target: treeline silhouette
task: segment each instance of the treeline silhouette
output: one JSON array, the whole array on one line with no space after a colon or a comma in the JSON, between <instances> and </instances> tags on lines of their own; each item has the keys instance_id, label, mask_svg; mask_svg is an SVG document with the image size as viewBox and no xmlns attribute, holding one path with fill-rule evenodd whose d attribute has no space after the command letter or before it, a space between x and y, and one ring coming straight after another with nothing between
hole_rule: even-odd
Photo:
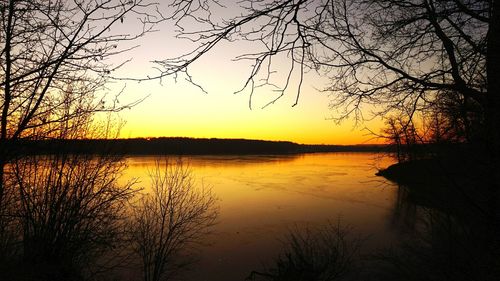
<instances>
[{"instance_id":1,"label":"treeline silhouette","mask_svg":"<svg viewBox=\"0 0 500 281\"><path fill-rule=\"evenodd\" d=\"M303 153L326 152L374 152L387 151L391 150L391 146L379 145L305 145L287 141L272 141L241 139L194 138L176 137L172 138L162 137L160 138L103 139L73 139L69 140L65 139L41 140L19 140L10 144L11 148L24 154L31 155L38 155L59 153L80 154L96 154L101 155L105 154L126 155L174 155L219 154L288 154Z\"/></svg>"}]
</instances>

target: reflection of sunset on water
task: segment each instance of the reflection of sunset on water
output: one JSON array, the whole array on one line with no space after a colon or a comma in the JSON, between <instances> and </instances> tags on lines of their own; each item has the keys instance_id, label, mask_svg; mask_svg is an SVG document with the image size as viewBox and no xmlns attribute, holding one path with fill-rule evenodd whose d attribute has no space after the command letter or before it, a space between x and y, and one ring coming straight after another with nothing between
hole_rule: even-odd
<instances>
[{"instance_id":1,"label":"reflection of sunset on water","mask_svg":"<svg viewBox=\"0 0 500 281\"><path fill-rule=\"evenodd\" d=\"M0 187L0 280L21 281L121 280L132 281L208 281L251 280L255 281L426 280L500 281L500 57L500 0L244 0L234 1L212 0L13 0L0 2ZM169 162L159 155L189 155ZM190 255L199 253L200 263L195 264Z\"/></svg>"},{"instance_id":2,"label":"reflection of sunset on water","mask_svg":"<svg viewBox=\"0 0 500 281\"><path fill-rule=\"evenodd\" d=\"M188 163L197 182L212 187L215 194L219 199L220 213L214 232L207 240L211 245L203 248L200 264L190 274L190 280L199 280L204 276L211 276L220 280L243 280L250 271L260 266L262 261L267 260L278 252L280 239L295 225L319 225L340 219L343 224L353 226L355 233L372 237L373 247L379 246L389 241L391 234L389 227L389 220L396 190L392 184L374 176L377 167L389 165L392 160L373 153L327 153L283 156L186 156L183 160ZM153 167L156 156L132 157L127 159L128 166L124 177L139 177L142 182L137 187L144 187L144 193L148 188L148 171Z\"/></svg>"}]
</instances>

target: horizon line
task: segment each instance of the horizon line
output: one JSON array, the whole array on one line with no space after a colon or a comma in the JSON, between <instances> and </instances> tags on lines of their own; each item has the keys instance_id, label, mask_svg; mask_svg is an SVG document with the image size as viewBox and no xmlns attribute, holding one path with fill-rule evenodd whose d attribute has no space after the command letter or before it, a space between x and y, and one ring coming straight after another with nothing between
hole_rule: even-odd
<instances>
[{"instance_id":1,"label":"horizon line","mask_svg":"<svg viewBox=\"0 0 500 281\"><path fill-rule=\"evenodd\" d=\"M70 139L64 139L67 140L128 140L141 139L145 140L164 139L180 139L203 140L223 140L246 141L260 141L264 142L285 143L291 143L305 146L309 145L322 146L371 146L386 146L390 144L384 143L364 143L342 144L338 144L316 143L301 143L293 141L287 140L274 140L262 139L240 138L231 138L209 137L198 137L176 136L149 136L147 137L128 137L106 138L92 138ZM47 140L52 140L50 139L44 139Z\"/></svg>"}]
</instances>

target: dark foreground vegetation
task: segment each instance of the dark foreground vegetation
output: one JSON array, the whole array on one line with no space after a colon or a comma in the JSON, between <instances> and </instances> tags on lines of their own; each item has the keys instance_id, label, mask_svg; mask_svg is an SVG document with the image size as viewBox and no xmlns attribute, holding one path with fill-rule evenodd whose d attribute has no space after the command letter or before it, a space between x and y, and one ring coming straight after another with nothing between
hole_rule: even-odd
<instances>
[{"instance_id":1,"label":"dark foreground vegetation","mask_svg":"<svg viewBox=\"0 0 500 281\"><path fill-rule=\"evenodd\" d=\"M216 214L211 193L204 189L193 191L187 175L180 170L166 169L154 174L154 193L138 200L131 183L120 183L117 179L125 167L119 153L204 153L210 145L210 153L296 153L302 147L292 143L213 140L203 144L193 139L188 150L176 139L168 149L160 139L153 146L148 140L100 141L119 135L113 123L102 116L131 107L142 100L119 104L120 91L112 93L110 85L119 80L115 75L128 61L116 62L117 56L135 48L137 38L143 38L159 24L167 22L178 27L176 37L191 39L195 47L175 57L155 60L154 73L130 80L139 81L174 77L187 80L203 90L188 69L222 43L244 42L256 48L237 56L236 60L249 61L251 66L239 92L249 92L249 107L260 90L277 94L262 106L270 106L292 89L295 94L295 106L299 101L306 74L314 71L329 82L318 87L328 93L338 122L352 117L359 123L368 118L382 118L387 126L379 135L394 145L399 164L380 173L400 184L392 217L405 236L393 249L371 254L375 260L355 259L356 249L341 228L331 227L303 234L291 234L284 246L283 255L265 269L256 271L251 277L267 280L462 280L495 281L500 279L500 52L500 0L308 0L238 1L236 6L219 13L224 1L175 0L154 2L141 0L120 1L78 0L69 1L11 0L0 3L0 280L110 280L114 269L125 266L128 257L135 256L144 281L164 281L184 265L182 249L211 225ZM116 26L125 22L138 29L124 31ZM304 147L305 151L325 151L331 147ZM421 150L429 147L440 147L444 149ZM375 110L370 117L366 109Z\"/></svg>"},{"instance_id":2,"label":"dark foreground vegetation","mask_svg":"<svg viewBox=\"0 0 500 281\"><path fill-rule=\"evenodd\" d=\"M438 154L433 154L420 158L399 162L381 171L377 174L398 184L398 195L394 209L393 222L402 232L402 239L396 248L377 254L377 258L389 265L386 280L497 280L500 276L500 248L497 192L498 180L492 172L492 164L484 154L484 150L465 145L458 150L456 146L451 152L445 149Z\"/></svg>"},{"instance_id":3,"label":"dark foreground vegetation","mask_svg":"<svg viewBox=\"0 0 500 281\"><path fill-rule=\"evenodd\" d=\"M192 264L197 242L209 232L217 217L218 211L217 199L211 191L211 187L197 184L188 167L179 160L160 159L150 174L151 185L142 187L148 190L141 194L141 188L133 181L120 183L118 179L125 166L119 156L103 156L54 154L40 156L25 156L9 166L4 187L4 201L9 203L3 210L4 214L0 238L0 280L19 281L42 280L49 281L113 280L119 279L153 281L165 280L188 268Z\"/></svg>"}]
</instances>

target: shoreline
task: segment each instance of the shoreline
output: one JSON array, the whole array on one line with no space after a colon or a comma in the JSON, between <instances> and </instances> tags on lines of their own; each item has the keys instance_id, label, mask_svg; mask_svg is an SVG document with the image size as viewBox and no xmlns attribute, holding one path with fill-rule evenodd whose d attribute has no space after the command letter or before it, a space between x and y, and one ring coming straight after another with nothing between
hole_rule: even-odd
<instances>
[{"instance_id":1,"label":"shoreline","mask_svg":"<svg viewBox=\"0 0 500 281\"><path fill-rule=\"evenodd\" d=\"M21 140L15 143L10 144L12 149L27 155L37 155L67 153L71 154L122 155L253 155L251 154L260 155L266 154L273 155L280 155L310 153L335 152L389 152L392 146L384 145L308 145L285 141L272 141L241 139L218 139L214 138L208 139L182 138L137 138L135 139L89 139L67 140Z\"/></svg>"}]
</instances>

